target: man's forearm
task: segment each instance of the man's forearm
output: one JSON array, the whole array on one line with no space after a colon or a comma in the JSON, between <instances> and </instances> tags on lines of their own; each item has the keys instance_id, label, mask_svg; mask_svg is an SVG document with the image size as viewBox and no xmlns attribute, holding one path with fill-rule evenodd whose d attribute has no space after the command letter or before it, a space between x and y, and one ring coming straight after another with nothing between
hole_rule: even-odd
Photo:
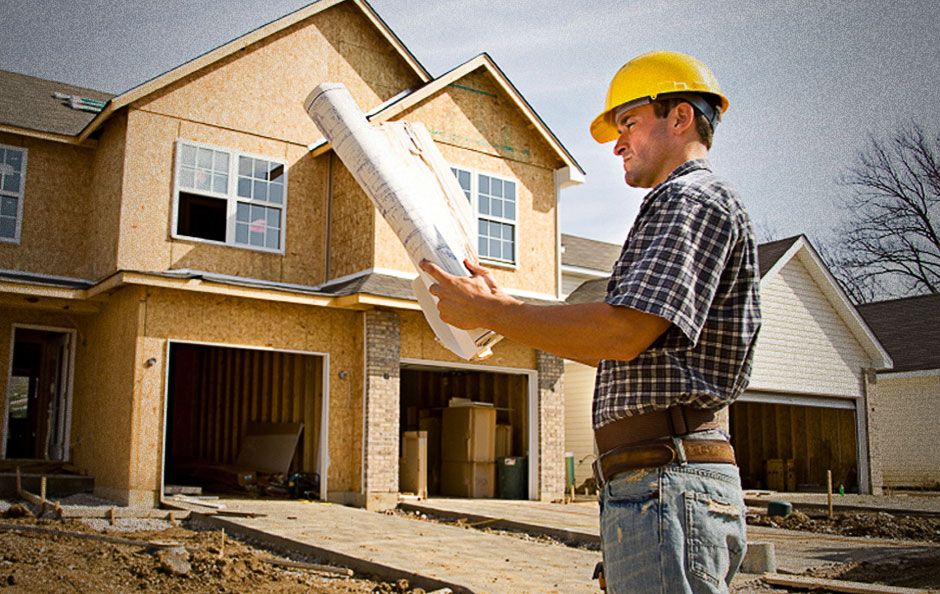
<instances>
[{"instance_id":1,"label":"man's forearm","mask_svg":"<svg viewBox=\"0 0 940 594\"><path fill-rule=\"evenodd\" d=\"M569 359L592 365L603 359L631 360L646 349L670 325L665 320L632 309L612 306L605 303L542 306L526 304L515 300L505 300L492 304L490 328L511 340Z\"/></svg>"}]
</instances>

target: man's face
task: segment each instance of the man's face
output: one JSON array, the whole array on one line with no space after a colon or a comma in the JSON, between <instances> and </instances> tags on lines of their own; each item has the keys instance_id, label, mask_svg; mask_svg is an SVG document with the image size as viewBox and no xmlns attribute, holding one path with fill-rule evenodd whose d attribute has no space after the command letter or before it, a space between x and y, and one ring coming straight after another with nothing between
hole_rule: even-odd
<instances>
[{"instance_id":1,"label":"man's face","mask_svg":"<svg viewBox=\"0 0 940 594\"><path fill-rule=\"evenodd\" d=\"M616 123L619 135L613 150L614 154L622 158L626 183L632 187L651 188L661 182L665 177L663 169L666 167L669 144L668 126L669 118L656 118L652 105L648 104L633 108L620 115Z\"/></svg>"}]
</instances>

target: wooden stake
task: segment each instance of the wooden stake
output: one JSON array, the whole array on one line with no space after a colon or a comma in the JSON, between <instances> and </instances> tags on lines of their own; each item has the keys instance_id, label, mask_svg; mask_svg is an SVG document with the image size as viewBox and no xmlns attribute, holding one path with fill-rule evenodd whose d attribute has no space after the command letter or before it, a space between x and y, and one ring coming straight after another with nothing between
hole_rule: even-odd
<instances>
[{"instance_id":1,"label":"wooden stake","mask_svg":"<svg viewBox=\"0 0 940 594\"><path fill-rule=\"evenodd\" d=\"M112 526L116 524L116 512L114 507L111 507L109 511L109 521Z\"/></svg>"},{"instance_id":2,"label":"wooden stake","mask_svg":"<svg viewBox=\"0 0 940 594\"><path fill-rule=\"evenodd\" d=\"M827 470L827 494L828 516L829 520L833 518L833 503L832 499L833 495L832 484L832 474L831 470Z\"/></svg>"},{"instance_id":3,"label":"wooden stake","mask_svg":"<svg viewBox=\"0 0 940 594\"><path fill-rule=\"evenodd\" d=\"M17 495L21 496L22 490L21 471L19 466L17 464L16 469L16 487Z\"/></svg>"},{"instance_id":4,"label":"wooden stake","mask_svg":"<svg viewBox=\"0 0 940 594\"><path fill-rule=\"evenodd\" d=\"M171 510L168 514L168 520L169 524L173 527L177 527L177 523L175 519L174 514Z\"/></svg>"},{"instance_id":5,"label":"wooden stake","mask_svg":"<svg viewBox=\"0 0 940 594\"><path fill-rule=\"evenodd\" d=\"M47 505L46 492L47 494L47 479L45 476L41 476L40 481L40 498L41 502L40 509L40 515L43 515L45 513Z\"/></svg>"},{"instance_id":6,"label":"wooden stake","mask_svg":"<svg viewBox=\"0 0 940 594\"><path fill-rule=\"evenodd\" d=\"M223 527L220 532L220 538L219 557L220 559L224 557L225 541L225 530Z\"/></svg>"}]
</instances>

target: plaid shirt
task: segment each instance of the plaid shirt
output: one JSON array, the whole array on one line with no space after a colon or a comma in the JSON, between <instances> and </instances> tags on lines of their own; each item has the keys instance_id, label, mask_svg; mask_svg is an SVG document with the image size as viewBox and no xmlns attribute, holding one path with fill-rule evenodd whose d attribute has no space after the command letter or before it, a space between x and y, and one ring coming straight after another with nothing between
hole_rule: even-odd
<instances>
[{"instance_id":1,"label":"plaid shirt","mask_svg":"<svg viewBox=\"0 0 940 594\"><path fill-rule=\"evenodd\" d=\"M753 355L753 347L760 324L756 244L749 218L736 193L712 173L706 160L692 160L680 166L646 196L608 283L606 303L650 313L671 322L671 326L645 351L631 361L603 360L598 366L593 407L595 429L617 419L682 404L713 410L729 404L740 395L748 383Z\"/></svg>"}]
</instances>

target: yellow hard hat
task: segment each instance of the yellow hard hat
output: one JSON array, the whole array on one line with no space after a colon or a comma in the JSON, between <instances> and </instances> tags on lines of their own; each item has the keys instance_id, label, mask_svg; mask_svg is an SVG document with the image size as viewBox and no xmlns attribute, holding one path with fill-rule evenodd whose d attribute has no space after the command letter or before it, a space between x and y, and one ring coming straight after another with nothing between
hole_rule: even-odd
<instances>
[{"instance_id":1,"label":"yellow hard hat","mask_svg":"<svg viewBox=\"0 0 940 594\"><path fill-rule=\"evenodd\" d=\"M591 135L601 144L616 139L619 135L612 117L615 108L638 101L637 105L651 101L663 94L682 94L684 98L694 98L690 102L701 110L694 99L697 94L711 95L720 100L719 112L724 113L730 104L721 91L716 78L705 64L693 57L679 52L655 51L635 57L620 68L610 83L603 112L594 119L590 127Z\"/></svg>"}]
</instances>

